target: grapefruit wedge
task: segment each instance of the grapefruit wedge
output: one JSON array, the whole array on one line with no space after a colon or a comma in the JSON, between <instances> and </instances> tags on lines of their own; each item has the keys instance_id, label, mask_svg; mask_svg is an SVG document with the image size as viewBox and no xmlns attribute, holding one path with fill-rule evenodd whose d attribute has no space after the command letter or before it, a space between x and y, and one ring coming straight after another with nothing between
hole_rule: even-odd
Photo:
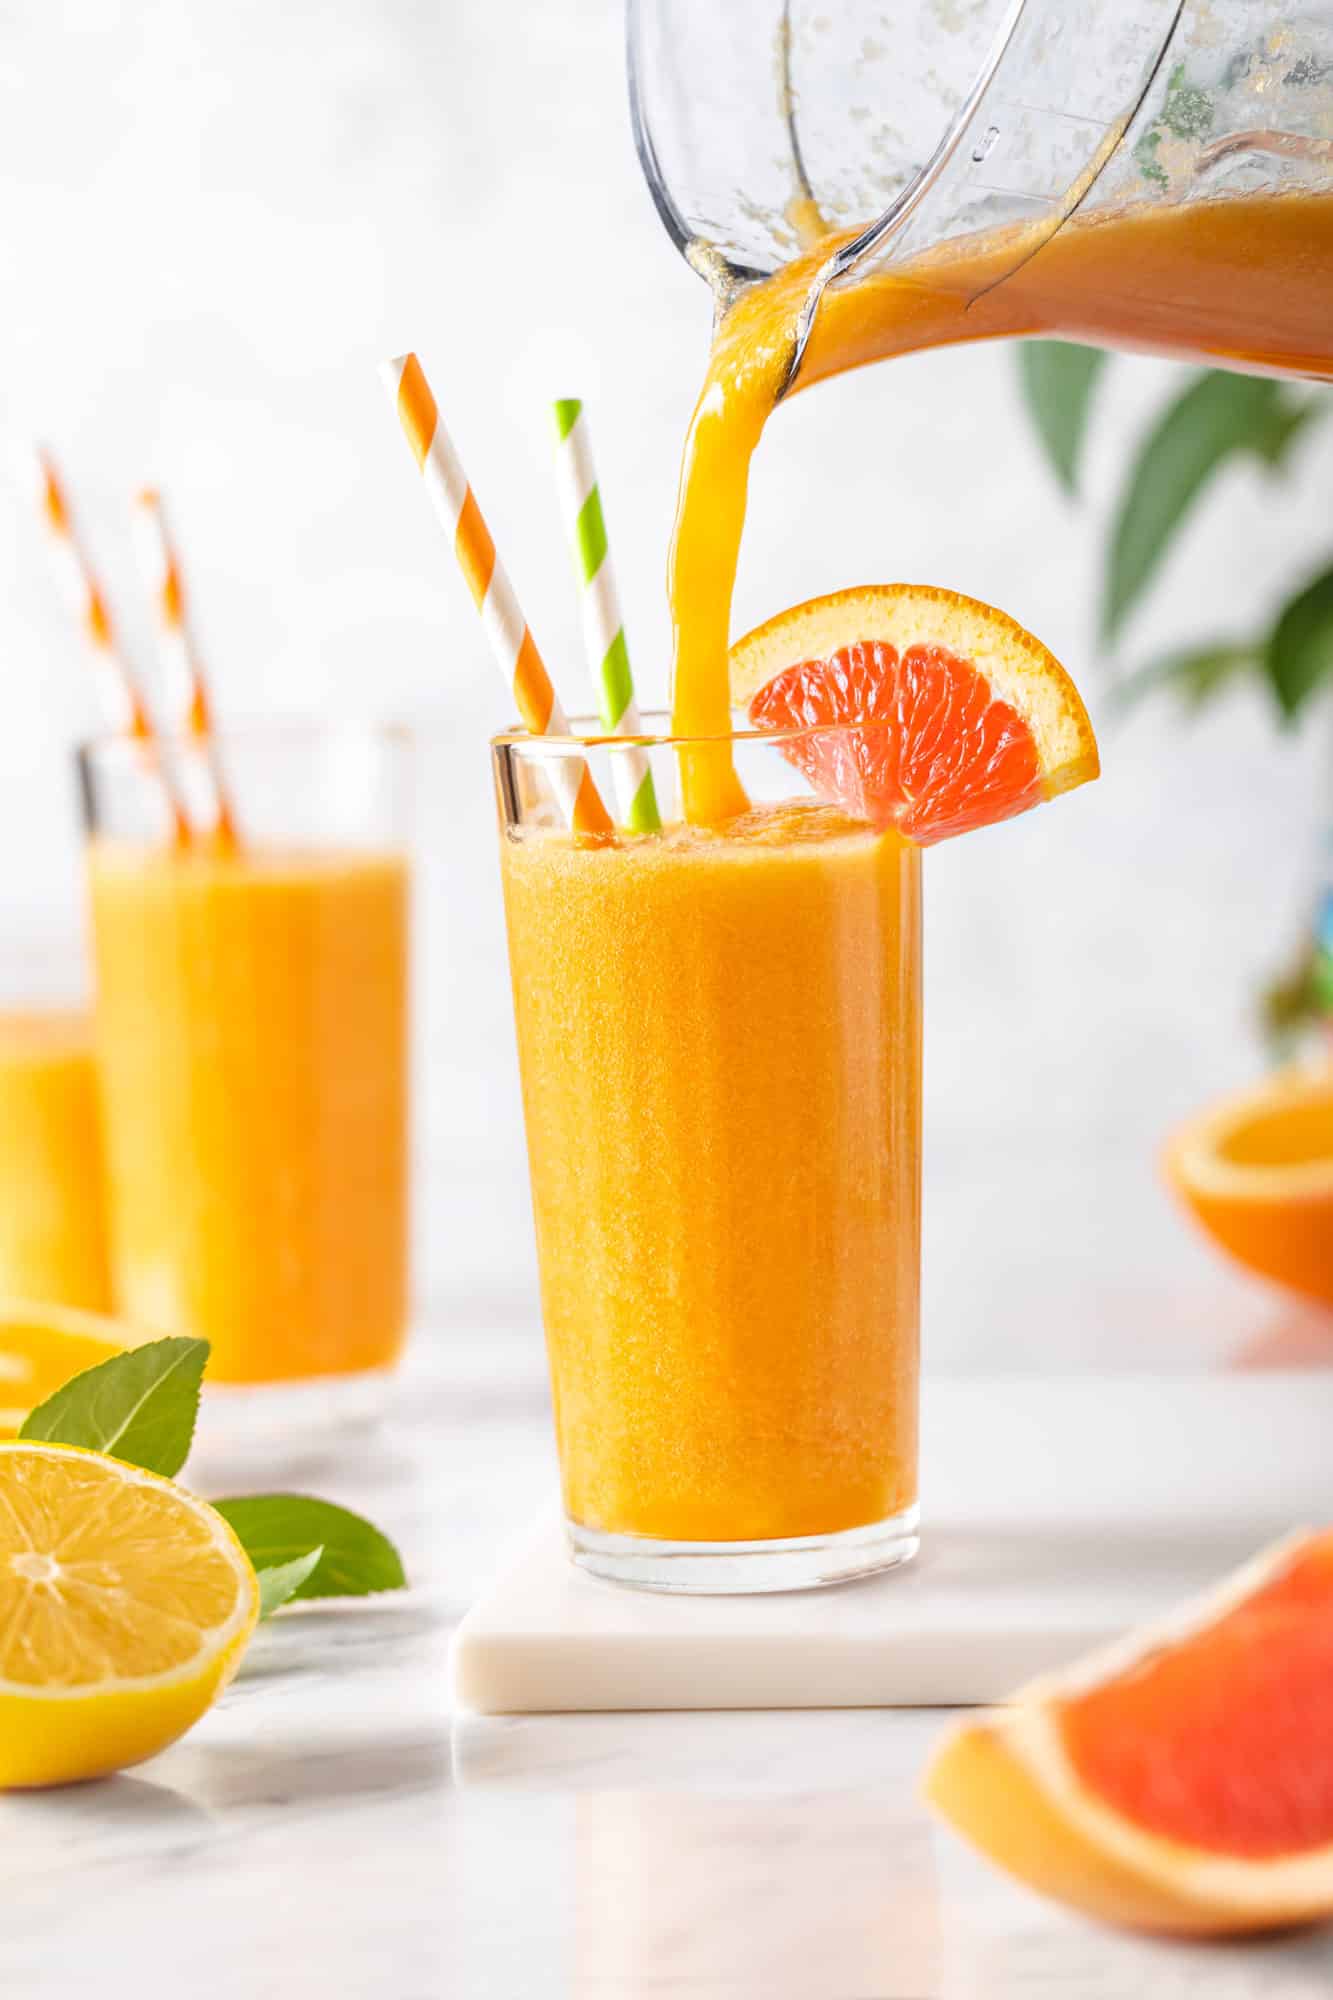
<instances>
[{"instance_id":1,"label":"grapefruit wedge","mask_svg":"<svg viewBox=\"0 0 1333 2000\"><path fill-rule=\"evenodd\" d=\"M1106 1921L1157 1932L1199 1936L1262 1931L1333 1916L1333 1534L1332 1530L1297 1536L1267 1551L1163 1629L1133 1637L1112 1651L1025 1688L1011 1705L958 1728L939 1747L925 1777L925 1798L986 1857L1037 1891Z\"/></svg>"},{"instance_id":2,"label":"grapefruit wedge","mask_svg":"<svg viewBox=\"0 0 1333 2000\"><path fill-rule=\"evenodd\" d=\"M738 641L730 652L731 696L758 729L799 732L779 747L821 798L924 845L1015 815L1098 776L1098 750L1084 705L1069 675L1044 645L1003 611L949 590L895 583L857 588L816 599L783 612Z\"/></svg>"}]
</instances>

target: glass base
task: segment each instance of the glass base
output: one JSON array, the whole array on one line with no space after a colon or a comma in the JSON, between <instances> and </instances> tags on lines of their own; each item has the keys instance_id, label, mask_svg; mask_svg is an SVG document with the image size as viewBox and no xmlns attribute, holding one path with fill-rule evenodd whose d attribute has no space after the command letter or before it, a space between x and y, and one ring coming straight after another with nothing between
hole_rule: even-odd
<instances>
[{"instance_id":1,"label":"glass base","mask_svg":"<svg viewBox=\"0 0 1333 2000\"><path fill-rule=\"evenodd\" d=\"M232 1477L252 1469L272 1487L279 1470L314 1464L336 1454L377 1426L389 1409L393 1371L384 1369L264 1383L204 1385L189 1475L216 1470Z\"/></svg>"},{"instance_id":2,"label":"glass base","mask_svg":"<svg viewBox=\"0 0 1333 2000\"><path fill-rule=\"evenodd\" d=\"M566 1519L565 1527L571 1560L584 1572L636 1589L687 1594L751 1594L811 1589L873 1575L909 1562L919 1549L919 1508L915 1505L894 1516L871 1525L826 1535L745 1542L678 1542L631 1535L603 1534Z\"/></svg>"}]
</instances>

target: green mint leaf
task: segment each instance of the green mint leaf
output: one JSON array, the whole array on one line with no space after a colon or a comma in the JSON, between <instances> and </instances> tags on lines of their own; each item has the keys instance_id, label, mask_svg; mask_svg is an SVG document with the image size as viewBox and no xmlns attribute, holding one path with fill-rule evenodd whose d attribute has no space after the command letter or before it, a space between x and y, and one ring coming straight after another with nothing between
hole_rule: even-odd
<instances>
[{"instance_id":1,"label":"green mint leaf","mask_svg":"<svg viewBox=\"0 0 1333 2000\"><path fill-rule=\"evenodd\" d=\"M1068 493L1076 492L1078 464L1096 385L1108 357L1103 350L1059 341L1034 340L1021 342L1018 355L1021 384L1028 410L1056 476Z\"/></svg>"},{"instance_id":2,"label":"green mint leaf","mask_svg":"<svg viewBox=\"0 0 1333 2000\"><path fill-rule=\"evenodd\" d=\"M1279 615L1268 641L1265 657L1266 670L1284 720L1293 721L1307 700L1333 676L1333 567L1324 571L1288 602Z\"/></svg>"},{"instance_id":3,"label":"green mint leaf","mask_svg":"<svg viewBox=\"0 0 1333 2000\"><path fill-rule=\"evenodd\" d=\"M235 1531L257 1572L295 1562L317 1545L324 1551L316 1568L291 1594L303 1598L363 1595L406 1587L406 1579L399 1553L385 1535L365 1519L330 1502L302 1495L279 1494L225 1499L213 1503Z\"/></svg>"},{"instance_id":4,"label":"green mint leaf","mask_svg":"<svg viewBox=\"0 0 1333 2000\"><path fill-rule=\"evenodd\" d=\"M1217 642L1172 652L1123 677L1114 688L1114 700L1122 709L1134 705L1147 694L1164 689L1178 694L1187 708L1198 709L1246 669L1263 669L1263 649L1252 641Z\"/></svg>"},{"instance_id":5,"label":"green mint leaf","mask_svg":"<svg viewBox=\"0 0 1333 2000\"><path fill-rule=\"evenodd\" d=\"M267 1619L296 1593L316 1568L323 1554L322 1545L289 1562L256 1570L260 1599L260 1620Z\"/></svg>"},{"instance_id":6,"label":"green mint leaf","mask_svg":"<svg viewBox=\"0 0 1333 2000\"><path fill-rule=\"evenodd\" d=\"M1111 641L1156 572L1174 536L1209 479L1234 455L1250 450L1262 453L1284 399L1282 384L1271 378L1242 376L1213 370L1198 375L1155 422L1133 461L1118 505L1109 553L1102 620L1103 638Z\"/></svg>"},{"instance_id":7,"label":"green mint leaf","mask_svg":"<svg viewBox=\"0 0 1333 2000\"><path fill-rule=\"evenodd\" d=\"M83 1446L169 1478L180 1470L188 1456L197 1417L201 1381L210 1345L199 1339L167 1338L126 1351L75 1376L29 1414L20 1433L22 1438Z\"/></svg>"}]
</instances>

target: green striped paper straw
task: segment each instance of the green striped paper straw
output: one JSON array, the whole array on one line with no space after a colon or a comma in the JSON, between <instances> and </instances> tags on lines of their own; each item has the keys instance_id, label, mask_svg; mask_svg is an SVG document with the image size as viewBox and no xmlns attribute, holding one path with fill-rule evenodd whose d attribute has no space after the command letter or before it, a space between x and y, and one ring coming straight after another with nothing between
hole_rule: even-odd
<instances>
[{"instance_id":1,"label":"green striped paper straw","mask_svg":"<svg viewBox=\"0 0 1333 2000\"><path fill-rule=\"evenodd\" d=\"M641 731L623 622L611 562L587 419L580 399L560 399L553 403L561 497L580 586L585 643L602 722L609 732L633 736ZM649 757L640 746L629 746L612 754L612 772L620 822L635 831L659 830L661 822Z\"/></svg>"}]
</instances>

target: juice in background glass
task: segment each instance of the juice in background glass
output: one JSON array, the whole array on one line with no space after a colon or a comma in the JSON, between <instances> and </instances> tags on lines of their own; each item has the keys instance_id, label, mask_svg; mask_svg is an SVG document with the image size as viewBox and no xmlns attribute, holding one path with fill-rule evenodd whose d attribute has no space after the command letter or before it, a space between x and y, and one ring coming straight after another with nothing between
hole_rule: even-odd
<instances>
[{"instance_id":1,"label":"juice in background glass","mask_svg":"<svg viewBox=\"0 0 1333 2000\"><path fill-rule=\"evenodd\" d=\"M121 1309L145 1328L208 1338L212 1384L267 1384L376 1375L393 1364L403 1344L408 1306L408 859L394 843L396 743L344 733L221 739L244 840L235 852L204 843L186 851L127 829L151 789L139 753L109 743L84 752L85 790L92 808L88 871L96 979L96 1029L104 1111L114 1281Z\"/></svg>"},{"instance_id":2,"label":"juice in background glass","mask_svg":"<svg viewBox=\"0 0 1333 2000\"><path fill-rule=\"evenodd\" d=\"M759 806L718 832L670 824L663 834L583 843L550 822L531 777L548 750L511 738L495 746L502 811L502 869L539 1261L567 1522L576 1560L602 1574L661 1587L725 1590L792 1587L888 1566L916 1548L920 1133L919 852L807 797ZM748 785L762 792L770 761L786 794L797 784L775 750L750 738L735 745ZM675 751L653 751L659 797L676 792Z\"/></svg>"},{"instance_id":3,"label":"juice in background glass","mask_svg":"<svg viewBox=\"0 0 1333 2000\"><path fill-rule=\"evenodd\" d=\"M106 1311L111 1305L100 1124L91 1025L84 1013L29 1008L0 1012L0 1296Z\"/></svg>"}]
</instances>

